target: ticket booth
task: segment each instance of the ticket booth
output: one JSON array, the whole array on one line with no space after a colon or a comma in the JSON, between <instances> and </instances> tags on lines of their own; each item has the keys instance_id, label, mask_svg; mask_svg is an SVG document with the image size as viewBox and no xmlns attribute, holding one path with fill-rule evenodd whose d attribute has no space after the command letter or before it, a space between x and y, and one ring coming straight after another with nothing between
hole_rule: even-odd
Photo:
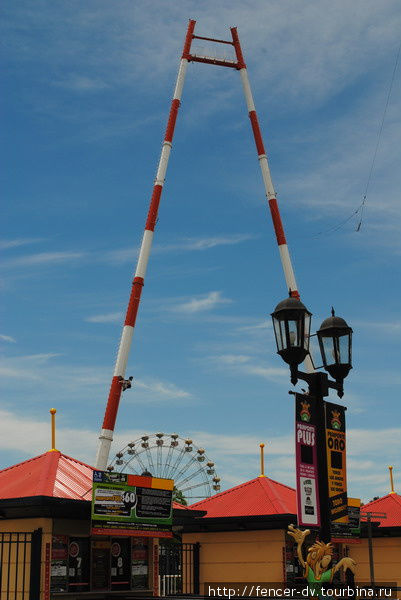
<instances>
[{"instance_id":1,"label":"ticket booth","mask_svg":"<svg viewBox=\"0 0 401 600\"><path fill-rule=\"evenodd\" d=\"M126 480L118 474L111 475L108 482L98 476L97 486L93 485L94 468L54 450L4 470L0 474L0 541L3 551L0 557L0 570L11 575L3 577L0 596L18 591L16 598L24 600L29 597L29 587L35 579L38 591L35 600L81 600L85 598L98 599L117 597L131 598L158 595L159 539L171 537L173 481L148 477ZM92 497L93 486L97 488L96 509ZM31 560L35 544L35 565Z\"/></svg>"}]
</instances>

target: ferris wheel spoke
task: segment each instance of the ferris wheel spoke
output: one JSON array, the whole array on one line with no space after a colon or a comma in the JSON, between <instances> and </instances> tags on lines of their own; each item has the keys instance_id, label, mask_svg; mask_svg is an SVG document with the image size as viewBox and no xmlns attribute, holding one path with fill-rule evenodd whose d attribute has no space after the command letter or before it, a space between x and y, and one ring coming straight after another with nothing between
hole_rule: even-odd
<instances>
[{"instance_id":1,"label":"ferris wheel spoke","mask_svg":"<svg viewBox=\"0 0 401 600\"><path fill-rule=\"evenodd\" d=\"M190 486L188 486L184 488L180 488L180 491L183 493L187 492L187 491L203 486L207 485L206 484L206 482L199 482L201 483L194 484Z\"/></svg>"},{"instance_id":2,"label":"ferris wheel spoke","mask_svg":"<svg viewBox=\"0 0 401 600\"><path fill-rule=\"evenodd\" d=\"M172 458L173 449L174 447L170 445L168 451L162 474L162 477L167 477L168 468L172 465L170 465L171 456Z\"/></svg>"},{"instance_id":3,"label":"ferris wheel spoke","mask_svg":"<svg viewBox=\"0 0 401 600\"><path fill-rule=\"evenodd\" d=\"M159 445L157 447L157 476L160 477L161 477L162 464L162 452L163 446Z\"/></svg>"},{"instance_id":4,"label":"ferris wheel spoke","mask_svg":"<svg viewBox=\"0 0 401 600\"><path fill-rule=\"evenodd\" d=\"M186 453L185 447L178 452L180 452L179 455L174 463L171 468L168 475L169 478L173 478L172 476L175 471L178 467L184 457Z\"/></svg>"},{"instance_id":5,"label":"ferris wheel spoke","mask_svg":"<svg viewBox=\"0 0 401 600\"><path fill-rule=\"evenodd\" d=\"M151 452L148 446L146 449L145 449L148 461L148 462L152 475L155 474L155 469ZM147 469L148 471L150 470L148 469Z\"/></svg>"},{"instance_id":6,"label":"ferris wheel spoke","mask_svg":"<svg viewBox=\"0 0 401 600\"><path fill-rule=\"evenodd\" d=\"M143 452L136 452L133 456L131 460L134 460L135 457L136 459L140 465L143 473L144 472L148 469L147 468L140 455ZM129 462L131 462L130 460Z\"/></svg>"},{"instance_id":7,"label":"ferris wheel spoke","mask_svg":"<svg viewBox=\"0 0 401 600\"><path fill-rule=\"evenodd\" d=\"M181 487L181 486L189 481L195 477L199 474L203 475L203 469L204 468L200 467L198 469L194 471L194 472L183 479L181 480L177 479L176 483L176 487L177 485Z\"/></svg>"},{"instance_id":8,"label":"ferris wheel spoke","mask_svg":"<svg viewBox=\"0 0 401 600\"><path fill-rule=\"evenodd\" d=\"M177 480L178 481L183 474L192 466L196 463L196 458L194 455L187 463L183 465L183 466L177 474L176 473L175 480Z\"/></svg>"}]
</instances>

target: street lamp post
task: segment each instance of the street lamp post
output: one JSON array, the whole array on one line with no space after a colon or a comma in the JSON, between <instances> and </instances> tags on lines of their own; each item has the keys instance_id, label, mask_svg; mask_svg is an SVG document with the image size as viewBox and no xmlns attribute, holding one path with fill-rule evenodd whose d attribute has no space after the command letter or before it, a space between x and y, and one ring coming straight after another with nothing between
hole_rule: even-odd
<instances>
[{"instance_id":1,"label":"street lamp post","mask_svg":"<svg viewBox=\"0 0 401 600\"><path fill-rule=\"evenodd\" d=\"M352 367L351 360L352 330L342 318L336 316L332 308L332 316L324 321L317 333L324 368L335 380L331 380L325 372L306 373L298 369L299 364L303 362L309 352L310 325L312 315L300 301L293 297L289 297L279 303L272 315L274 329L278 353L289 366L291 375L291 382L295 385L299 379L308 383L308 395L316 400L316 420L318 480L320 511L320 539L328 544L331 538L331 524L328 485L328 470L326 448L325 403L323 399L329 395L329 389L335 389L339 397L343 397L343 381Z\"/></svg>"}]
</instances>

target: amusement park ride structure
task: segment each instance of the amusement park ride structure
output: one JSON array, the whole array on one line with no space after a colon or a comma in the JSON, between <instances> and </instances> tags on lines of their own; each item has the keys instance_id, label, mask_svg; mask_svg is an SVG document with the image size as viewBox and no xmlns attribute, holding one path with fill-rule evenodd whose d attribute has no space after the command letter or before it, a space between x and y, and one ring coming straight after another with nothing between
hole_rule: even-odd
<instances>
[{"instance_id":1,"label":"amusement park ride structure","mask_svg":"<svg viewBox=\"0 0 401 600\"><path fill-rule=\"evenodd\" d=\"M248 76L236 27L231 28L231 41L198 36L194 34L196 21L190 20L188 26L165 134L149 209L133 282L108 399L99 441L96 463L96 469L106 470L121 395L122 391L130 387L132 378L125 379L125 375L129 353L153 238L158 211L172 145L173 136L187 68L189 62L197 62L237 69L240 75L253 133L266 195L270 210L276 236L287 289L292 297L299 299L299 294L274 189ZM228 60L191 53L191 46L194 39L221 44L231 45L234 49L236 60ZM307 370L311 370L310 364L306 364Z\"/></svg>"},{"instance_id":2,"label":"amusement park ride structure","mask_svg":"<svg viewBox=\"0 0 401 600\"><path fill-rule=\"evenodd\" d=\"M220 479L217 475L214 462L209 459L204 448L198 448L190 438L183 439L177 433L166 434L160 433L144 435L140 438L130 442L116 454L107 469L113 471L137 474L141 475L145 472L150 472L154 477L174 479L174 485L175 491L180 493L180 501L185 500L190 504L200 499L206 498L220 490Z\"/></svg>"}]
</instances>

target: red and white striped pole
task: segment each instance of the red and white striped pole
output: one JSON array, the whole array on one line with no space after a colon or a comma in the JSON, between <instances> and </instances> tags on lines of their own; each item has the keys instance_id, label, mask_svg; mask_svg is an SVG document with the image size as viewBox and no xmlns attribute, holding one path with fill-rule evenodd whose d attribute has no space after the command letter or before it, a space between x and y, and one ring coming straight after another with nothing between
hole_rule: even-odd
<instances>
[{"instance_id":1,"label":"red and white striped pole","mask_svg":"<svg viewBox=\"0 0 401 600\"><path fill-rule=\"evenodd\" d=\"M270 171L255 107L245 62L243 56L236 27L231 29L232 38L238 63L237 67L240 73L249 115L253 132L261 170L265 188L265 192L268 202L278 245L283 270L287 288L290 292L292 297L300 299L300 295L298 289L286 239ZM310 357L308 354L304 362L305 369L309 372L315 371Z\"/></svg>"},{"instance_id":2,"label":"red and white striped pole","mask_svg":"<svg viewBox=\"0 0 401 600\"><path fill-rule=\"evenodd\" d=\"M232 37L238 63L238 67L242 82L252 128L256 146L260 166L264 183L266 195L270 209L278 245L287 288L291 293L291 297L300 298L288 248L280 215L269 167L253 99L246 67L243 56L236 27L231 29Z\"/></svg>"},{"instance_id":3,"label":"red and white striped pole","mask_svg":"<svg viewBox=\"0 0 401 600\"><path fill-rule=\"evenodd\" d=\"M106 470L121 395L123 387L123 383L139 305L152 243L159 205L166 174L176 120L180 103L194 29L196 21L190 19L188 27L178 73L173 97L153 191L141 246L138 259L127 311L108 399L103 423L99 439L99 443L96 461L96 468L100 470Z\"/></svg>"}]
</instances>

